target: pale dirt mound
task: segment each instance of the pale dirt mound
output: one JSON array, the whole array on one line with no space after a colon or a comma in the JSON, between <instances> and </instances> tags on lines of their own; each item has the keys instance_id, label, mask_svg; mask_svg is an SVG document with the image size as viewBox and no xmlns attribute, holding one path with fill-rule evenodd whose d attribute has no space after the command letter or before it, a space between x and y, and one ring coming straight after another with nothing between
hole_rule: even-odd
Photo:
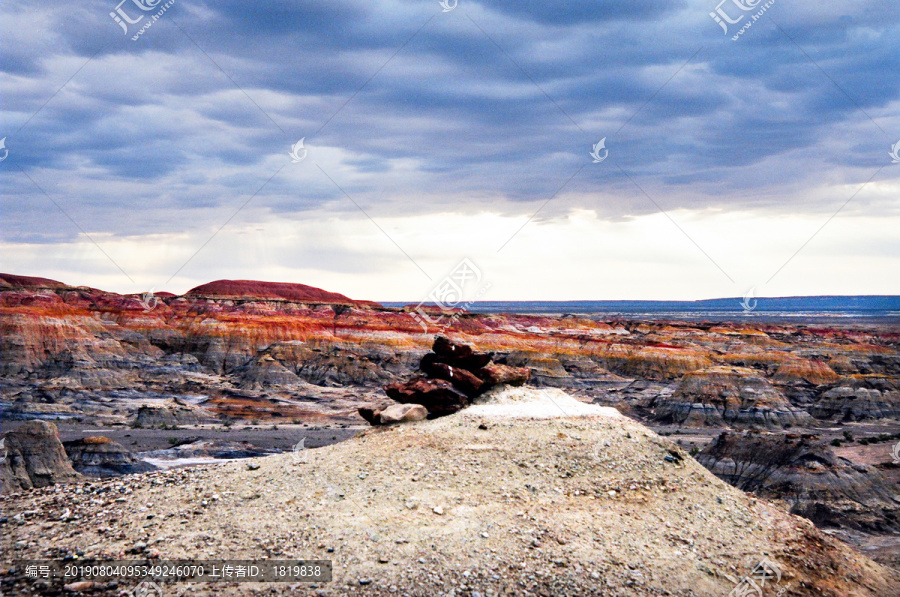
<instances>
[{"instance_id":1,"label":"pale dirt mound","mask_svg":"<svg viewBox=\"0 0 900 597\"><path fill-rule=\"evenodd\" d=\"M132 490L90 495L96 504L66 492L41 491L3 501L4 512L40 510L42 520L6 528L1 541L5 558L84 550L85 555L115 556L142 542L165 558L316 558L334 561L334 582L321 585L193 585L193 595L409 595L413 596L582 595L728 595L764 557L780 566L781 581L767 584L764 595L867 595L888 597L900 594L899 576L817 531L811 523L726 485L671 443L633 421L592 407L588 416L550 417L551 408L577 408L564 393L518 389L497 392L488 402L436 420L372 429L346 442L319 449L252 460L217 466L144 475L123 480ZM81 523L58 522L60 511L70 507ZM536 416L511 416L513 407Z\"/></svg>"},{"instance_id":2,"label":"pale dirt mound","mask_svg":"<svg viewBox=\"0 0 900 597\"><path fill-rule=\"evenodd\" d=\"M531 418L606 417L616 419L623 417L615 408L599 406L582 402L559 389L546 388L542 389L502 386L493 389L473 401L474 405L464 410L459 414L470 417L511 418Z\"/></svg>"}]
</instances>

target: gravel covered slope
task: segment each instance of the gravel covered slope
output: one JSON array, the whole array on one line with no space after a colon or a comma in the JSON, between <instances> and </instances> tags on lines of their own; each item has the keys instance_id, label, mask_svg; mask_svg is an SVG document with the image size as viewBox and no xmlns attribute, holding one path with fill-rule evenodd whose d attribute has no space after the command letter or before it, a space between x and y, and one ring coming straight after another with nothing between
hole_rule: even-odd
<instances>
[{"instance_id":1,"label":"gravel covered slope","mask_svg":"<svg viewBox=\"0 0 900 597\"><path fill-rule=\"evenodd\" d=\"M371 430L343 443L313 450L215 466L129 477L117 480L45 489L21 496L4 496L4 515L35 509L43 514L3 526L3 559L81 551L88 555L117 556L135 547L163 558L333 558L335 582L321 585L215 585L215 594L404 595L728 595L764 556L781 567L781 581L767 586L765 595L874 595L900 595L900 579L892 572L818 532L811 523L726 485L667 440L608 409L586 406L557 390L503 389L490 393L486 403L437 420ZM198 594L214 594L211 586L198 584L179 588ZM96 494L97 487L112 487L111 493ZM57 519L70 508L69 522Z\"/></svg>"}]
</instances>

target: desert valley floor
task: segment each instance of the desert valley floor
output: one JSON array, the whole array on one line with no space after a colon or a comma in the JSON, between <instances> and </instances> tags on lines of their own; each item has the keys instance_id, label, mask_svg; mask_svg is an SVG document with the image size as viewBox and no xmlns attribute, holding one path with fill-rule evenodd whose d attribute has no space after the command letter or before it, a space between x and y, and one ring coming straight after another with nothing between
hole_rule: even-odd
<instances>
[{"instance_id":1,"label":"desert valley floor","mask_svg":"<svg viewBox=\"0 0 900 597\"><path fill-rule=\"evenodd\" d=\"M900 595L900 326L890 323L778 324L755 320L704 322L604 320L598 317L459 313L449 328L424 330L406 308L389 308L300 285L232 282L209 283L182 295L122 295L48 280L2 275L2 415L3 421L2 578L4 594L56 594L62 587L34 587L16 571L13 561L30 558L194 557L200 555L334 559L336 580L316 586L183 586L179 590L198 594L285 591L303 594L516 595L727 595L763 556L779 562L784 574L768 595ZM387 409L400 403L425 406L421 421L394 423ZM96 584L84 592L118 594L122 587Z\"/></svg>"}]
</instances>

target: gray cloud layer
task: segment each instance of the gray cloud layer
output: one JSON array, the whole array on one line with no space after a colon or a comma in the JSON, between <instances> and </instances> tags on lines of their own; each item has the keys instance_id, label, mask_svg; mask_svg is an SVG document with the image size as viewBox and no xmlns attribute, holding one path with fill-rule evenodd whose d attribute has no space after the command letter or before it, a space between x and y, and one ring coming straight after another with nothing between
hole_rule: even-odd
<instances>
[{"instance_id":1,"label":"gray cloud layer","mask_svg":"<svg viewBox=\"0 0 900 597\"><path fill-rule=\"evenodd\" d=\"M777 2L735 42L708 15L715 2L478 2L460 0L457 9L444 14L436 1L179 1L135 42L108 17L117 2L104 0L69 6L26 1L2 5L2 130L9 152L2 179L5 242L51 242L71 238L79 232L18 169L23 169L86 229L121 236L218 227L277 171L241 217L301 218L311 209L356 210L315 165L315 161L368 212L377 215L486 209L530 212L587 163L541 218L579 206L616 219L658 210L620 171L625 171L665 208L831 212L879 167L890 164L886 151L900 136L900 53L900 2ZM889 213L897 206L863 193L853 203L859 209ZM589 146L606 136L610 160L590 165ZM311 158L291 165L287 150L303 136ZM898 180L900 167L880 171L876 181ZM142 14L129 0L122 7L131 15ZM724 7L733 15L741 12L730 2Z\"/></svg>"}]
</instances>

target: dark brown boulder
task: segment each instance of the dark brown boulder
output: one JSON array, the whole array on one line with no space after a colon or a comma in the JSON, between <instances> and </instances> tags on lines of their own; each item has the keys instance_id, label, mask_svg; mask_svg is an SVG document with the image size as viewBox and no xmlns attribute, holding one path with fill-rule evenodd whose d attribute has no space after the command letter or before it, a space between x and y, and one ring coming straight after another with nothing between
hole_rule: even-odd
<instances>
[{"instance_id":1,"label":"dark brown boulder","mask_svg":"<svg viewBox=\"0 0 900 597\"><path fill-rule=\"evenodd\" d=\"M484 381L486 385L491 386L501 384L507 384L515 386L521 385L530 379L531 373L529 369L524 367L512 367L505 365L494 363L490 363L476 372L477 376Z\"/></svg>"},{"instance_id":2,"label":"dark brown boulder","mask_svg":"<svg viewBox=\"0 0 900 597\"><path fill-rule=\"evenodd\" d=\"M468 357L476 353L475 349L472 344L464 342L452 340L444 336L437 336L433 345L432 350L439 356L451 359Z\"/></svg>"},{"instance_id":3,"label":"dark brown boulder","mask_svg":"<svg viewBox=\"0 0 900 597\"><path fill-rule=\"evenodd\" d=\"M428 374L432 377L445 380L450 382L458 389L466 394L470 398L478 395L484 387L484 382L472 373L459 367L455 367L442 363L435 363L429 367Z\"/></svg>"},{"instance_id":4,"label":"dark brown boulder","mask_svg":"<svg viewBox=\"0 0 900 597\"><path fill-rule=\"evenodd\" d=\"M432 372L433 365L437 363L442 363L474 373L479 369L490 363L494 355L492 352L475 352L469 355L456 357L440 355L433 353L428 353L421 359L420 368L424 373L431 376L435 376Z\"/></svg>"},{"instance_id":5,"label":"dark brown boulder","mask_svg":"<svg viewBox=\"0 0 900 597\"><path fill-rule=\"evenodd\" d=\"M419 368L422 372L429 376L434 376L433 372L434 370L433 368L436 363L440 362L440 358L437 354L430 352L425 354L420 361Z\"/></svg>"},{"instance_id":6,"label":"dark brown boulder","mask_svg":"<svg viewBox=\"0 0 900 597\"><path fill-rule=\"evenodd\" d=\"M54 424L46 421L30 421L3 435L2 484L2 492L7 493L43 487L76 479L80 476L73 468L58 436L58 430Z\"/></svg>"},{"instance_id":7,"label":"dark brown boulder","mask_svg":"<svg viewBox=\"0 0 900 597\"><path fill-rule=\"evenodd\" d=\"M369 423L372 425L376 425L380 424L378 417L380 410L375 405L367 404L358 408L358 414Z\"/></svg>"},{"instance_id":8,"label":"dark brown boulder","mask_svg":"<svg viewBox=\"0 0 900 597\"><path fill-rule=\"evenodd\" d=\"M382 399L375 402L371 402L363 405L358 408L358 412L362 418L363 418L372 425L381 425L380 415L381 412L393 404L394 403L386 399Z\"/></svg>"},{"instance_id":9,"label":"dark brown boulder","mask_svg":"<svg viewBox=\"0 0 900 597\"><path fill-rule=\"evenodd\" d=\"M384 388L388 396L396 402L420 404L428 410L430 416L434 417L448 415L454 413L468 405L468 399L465 394L454 388L450 382L438 379L434 380L419 376L408 381L389 385Z\"/></svg>"},{"instance_id":10,"label":"dark brown boulder","mask_svg":"<svg viewBox=\"0 0 900 597\"><path fill-rule=\"evenodd\" d=\"M474 372L490 363L494 355L492 352L478 352L472 344L460 341L450 339L444 336L438 336L435 340L432 349L437 356L434 360L448 364L455 367L463 368L471 372Z\"/></svg>"}]
</instances>

